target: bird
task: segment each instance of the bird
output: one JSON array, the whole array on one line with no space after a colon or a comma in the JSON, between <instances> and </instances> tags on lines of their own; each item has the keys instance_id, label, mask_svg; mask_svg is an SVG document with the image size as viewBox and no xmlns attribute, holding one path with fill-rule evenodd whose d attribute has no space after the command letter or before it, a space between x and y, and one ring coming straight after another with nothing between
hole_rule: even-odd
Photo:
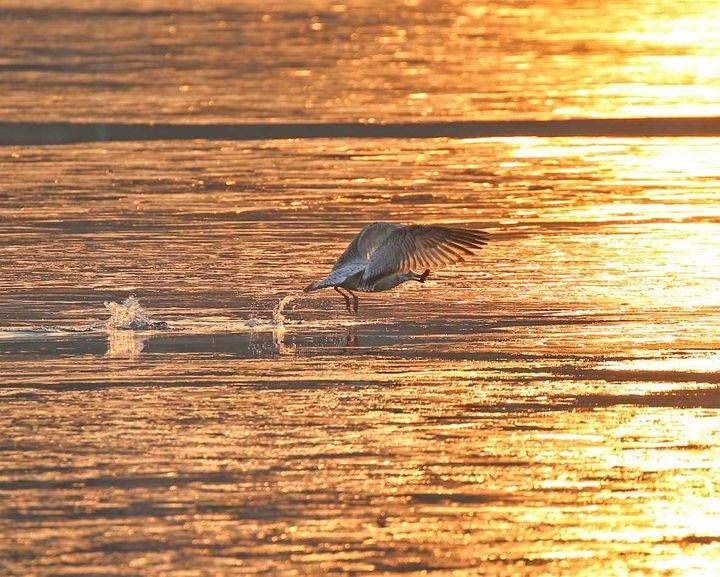
<instances>
[{"instance_id":1,"label":"bird","mask_svg":"<svg viewBox=\"0 0 720 577\"><path fill-rule=\"evenodd\" d=\"M426 282L432 268L461 262L488 243L489 235L484 231L429 224L411 224L407 225L385 222L376 222L367 225L359 232L336 261L330 273L324 278L305 287L304 293L331 287L344 298L348 312L358 313L359 300L353 291L366 292L379 292L388 290L408 281ZM422 274L414 271L424 269Z\"/></svg>"}]
</instances>

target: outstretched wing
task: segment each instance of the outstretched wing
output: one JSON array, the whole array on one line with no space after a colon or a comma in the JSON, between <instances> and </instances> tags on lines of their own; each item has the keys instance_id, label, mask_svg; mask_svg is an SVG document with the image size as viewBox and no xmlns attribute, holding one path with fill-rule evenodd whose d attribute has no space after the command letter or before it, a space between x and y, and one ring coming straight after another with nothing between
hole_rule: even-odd
<instances>
[{"instance_id":1,"label":"outstretched wing","mask_svg":"<svg viewBox=\"0 0 720 577\"><path fill-rule=\"evenodd\" d=\"M363 276L363 281L370 282L391 274L464 262L466 256L470 256L487 243L488 235L482 231L431 225L410 225L398 228L390 233L378 249L373 253Z\"/></svg>"},{"instance_id":2,"label":"outstretched wing","mask_svg":"<svg viewBox=\"0 0 720 577\"><path fill-rule=\"evenodd\" d=\"M376 222L365 226L355 238L351 242L335 263L332 270L334 271L359 262L366 263L376 251L394 231L403 228L402 225L382 222Z\"/></svg>"}]
</instances>

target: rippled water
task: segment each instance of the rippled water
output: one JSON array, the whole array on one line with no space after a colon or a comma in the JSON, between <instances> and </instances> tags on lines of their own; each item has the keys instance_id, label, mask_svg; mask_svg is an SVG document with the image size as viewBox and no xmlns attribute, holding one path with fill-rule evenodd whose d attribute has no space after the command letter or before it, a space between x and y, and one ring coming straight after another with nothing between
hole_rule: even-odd
<instances>
[{"instance_id":1,"label":"rippled water","mask_svg":"<svg viewBox=\"0 0 720 577\"><path fill-rule=\"evenodd\" d=\"M206 144L198 142L15 148L3 152L2 247L0 362L2 385L0 520L6 536L0 550L5 574L213 574L453 570L499 574L699 574L718 559L720 430L718 424L720 210L716 202L720 145L707 139L509 139L469 141L352 141ZM288 305L284 326L271 328L272 308L323 272L362 223L378 219L465 223L488 230L493 240L476 259L451 270L434 272L426 284L361 298L360 316L353 320L333 291L304 295ZM135 293L152 319L168 322L168 330L37 334L27 329L45 326L83 327L107 318L104 301L121 299Z\"/></svg>"},{"instance_id":2,"label":"rippled water","mask_svg":"<svg viewBox=\"0 0 720 577\"><path fill-rule=\"evenodd\" d=\"M282 120L358 120L554 118L575 116L720 115L720 2L716 0L614 0L610 2L552 0L487 2L460 0L267 1L229 0L4 0L0 9L0 68L4 88L0 93L0 115L21 120L217 121Z\"/></svg>"},{"instance_id":3,"label":"rippled water","mask_svg":"<svg viewBox=\"0 0 720 577\"><path fill-rule=\"evenodd\" d=\"M522 576L711 575L720 562L720 191L720 141L705 138L624 138L384 139L338 138L241 142L163 141L0 147L0 576L119 575L127 576L401 574ZM2 11L0 111L5 119L159 121L508 118L716 112L717 3L504 3L477 5L457 2L351 3L222 3L17 2L5 0ZM433 271L428 282L362 298L355 318L334 291L300 294L302 287L323 274L361 226L375 220L448 223L488 230L492 241L476 258L449 270ZM159 330L123 330L137 321L168 323Z\"/></svg>"}]
</instances>

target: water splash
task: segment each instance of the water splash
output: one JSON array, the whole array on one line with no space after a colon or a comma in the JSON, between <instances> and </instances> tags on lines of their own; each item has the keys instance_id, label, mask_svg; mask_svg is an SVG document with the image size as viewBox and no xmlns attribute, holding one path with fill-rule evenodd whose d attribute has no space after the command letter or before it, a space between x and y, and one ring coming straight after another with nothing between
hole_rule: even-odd
<instances>
[{"instance_id":1,"label":"water splash","mask_svg":"<svg viewBox=\"0 0 720 577\"><path fill-rule=\"evenodd\" d=\"M166 322L152 320L144 310L135 296L131 295L121 303L109 302L104 303L106 308L110 313L110 317L105 324L108 329L127 329L131 330L156 329L166 329L168 326Z\"/></svg>"},{"instance_id":2,"label":"water splash","mask_svg":"<svg viewBox=\"0 0 720 577\"><path fill-rule=\"evenodd\" d=\"M277 326L282 326L286 320L283 314L284 308L291 302L301 295L297 293L295 294L287 295L281 299L273 311L272 320L273 324Z\"/></svg>"}]
</instances>

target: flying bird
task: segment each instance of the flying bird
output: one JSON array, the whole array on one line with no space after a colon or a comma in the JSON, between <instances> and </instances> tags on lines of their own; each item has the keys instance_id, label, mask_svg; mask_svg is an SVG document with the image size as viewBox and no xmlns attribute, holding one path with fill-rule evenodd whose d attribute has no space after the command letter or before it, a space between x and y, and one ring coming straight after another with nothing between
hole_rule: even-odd
<instances>
[{"instance_id":1,"label":"flying bird","mask_svg":"<svg viewBox=\"0 0 720 577\"><path fill-rule=\"evenodd\" d=\"M352 291L377 292L388 290L408 281L424 283L430 273L430 268L462 262L487 243L488 235L484 231L463 229L438 225L405 225L377 222L365 226L336 261L329 275L323 279L307 286L303 291L308 292L331 287L344 297L348 312L358 312L358 298ZM424 269L422 273L414 272Z\"/></svg>"}]
</instances>

